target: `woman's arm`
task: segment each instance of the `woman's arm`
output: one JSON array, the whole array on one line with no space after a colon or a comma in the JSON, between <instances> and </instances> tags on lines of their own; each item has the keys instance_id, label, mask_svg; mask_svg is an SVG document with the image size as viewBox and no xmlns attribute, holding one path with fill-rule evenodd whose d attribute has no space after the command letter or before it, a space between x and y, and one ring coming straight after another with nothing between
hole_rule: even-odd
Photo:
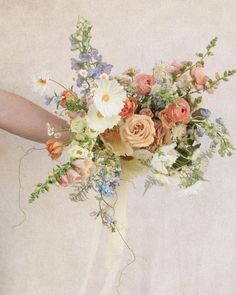
<instances>
[{"instance_id":1,"label":"woman's arm","mask_svg":"<svg viewBox=\"0 0 236 295\"><path fill-rule=\"evenodd\" d=\"M0 128L19 136L41 143L45 143L49 138L46 125L48 123L55 128L55 131L68 130L69 128L67 122L59 118L47 111L24 98L20 96L1 90L0 91ZM69 130L61 133L60 141L64 141L70 138L70 134Z\"/></svg>"}]
</instances>

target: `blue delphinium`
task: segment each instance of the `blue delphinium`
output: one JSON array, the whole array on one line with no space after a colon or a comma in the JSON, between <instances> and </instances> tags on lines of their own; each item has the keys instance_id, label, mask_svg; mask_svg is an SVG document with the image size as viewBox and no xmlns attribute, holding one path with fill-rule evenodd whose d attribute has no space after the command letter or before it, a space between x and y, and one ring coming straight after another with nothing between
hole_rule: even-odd
<instances>
[{"instance_id":1,"label":"blue delphinium","mask_svg":"<svg viewBox=\"0 0 236 295\"><path fill-rule=\"evenodd\" d=\"M223 120L220 116L219 118L216 118L215 121L217 124L222 125L223 125Z\"/></svg>"},{"instance_id":2,"label":"blue delphinium","mask_svg":"<svg viewBox=\"0 0 236 295\"><path fill-rule=\"evenodd\" d=\"M71 61L71 68L76 71L79 72L79 70L86 70L87 72L87 77L81 76L78 72L76 82L78 88L81 88L84 82L87 81L89 86L89 82L93 82L95 80L100 78L102 74L110 75L113 66L110 64L106 63L102 61L102 55L99 54L97 49L91 47L90 51L87 53L80 53L78 57L78 59L72 58ZM90 92L90 87L86 88L88 89L81 89L81 95L85 95Z\"/></svg>"},{"instance_id":3,"label":"blue delphinium","mask_svg":"<svg viewBox=\"0 0 236 295\"><path fill-rule=\"evenodd\" d=\"M99 176L100 179L96 182L96 186L99 192L102 196L109 197L113 196L115 193L116 188L120 185L120 168L116 167L112 172L113 173L108 173L104 171L103 170Z\"/></svg>"},{"instance_id":4,"label":"blue delphinium","mask_svg":"<svg viewBox=\"0 0 236 295\"><path fill-rule=\"evenodd\" d=\"M97 181L96 186L100 194L105 197L110 197L114 195L114 191L112 187L108 185L110 184L109 183L103 182L98 182Z\"/></svg>"},{"instance_id":5,"label":"blue delphinium","mask_svg":"<svg viewBox=\"0 0 236 295\"><path fill-rule=\"evenodd\" d=\"M205 117L209 117L211 115L211 111L209 109L201 108L200 107L199 111L201 115Z\"/></svg>"}]
</instances>

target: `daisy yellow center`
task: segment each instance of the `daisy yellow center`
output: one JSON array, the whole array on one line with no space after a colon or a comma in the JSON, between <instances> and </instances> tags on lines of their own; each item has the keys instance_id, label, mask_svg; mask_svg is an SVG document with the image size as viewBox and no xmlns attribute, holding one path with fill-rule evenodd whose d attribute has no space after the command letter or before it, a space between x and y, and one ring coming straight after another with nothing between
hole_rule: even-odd
<instances>
[{"instance_id":1,"label":"daisy yellow center","mask_svg":"<svg viewBox=\"0 0 236 295\"><path fill-rule=\"evenodd\" d=\"M40 78L39 80L39 84L44 85L47 83L45 79Z\"/></svg>"},{"instance_id":2,"label":"daisy yellow center","mask_svg":"<svg viewBox=\"0 0 236 295\"><path fill-rule=\"evenodd\" d=\"M102 97L102 100L106 102L109 101L110 97L108 94L104 94Z\"/></svg>"},{"instance_id":3,"label":"daisy yellow center","mask_svg":"<svg viewBox=\"0 0 236 295\"><path fill-rule=\"evenodd\" d=\"M103 118L103 115L99 112L97 112L97 117L99 118Z\"/></svg>"}]
</instances>

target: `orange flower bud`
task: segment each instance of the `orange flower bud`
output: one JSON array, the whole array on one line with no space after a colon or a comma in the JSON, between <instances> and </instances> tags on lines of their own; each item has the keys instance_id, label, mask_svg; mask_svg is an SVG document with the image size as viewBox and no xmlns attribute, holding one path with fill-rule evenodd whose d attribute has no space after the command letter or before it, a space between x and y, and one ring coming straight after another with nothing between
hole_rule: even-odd
<instances>
[{"instance_id":1,"label":"orange flower bud","mask_svg":"<svg viewBox=\"0 0 236 295\"><path fill-rule=\"evenodd\" d=\"M59 158L62 153L63 149L63 144L55 139L49 139L46 143L46 147L52 160L54 160L58 158Z\"/></svg>"}]
</instances>

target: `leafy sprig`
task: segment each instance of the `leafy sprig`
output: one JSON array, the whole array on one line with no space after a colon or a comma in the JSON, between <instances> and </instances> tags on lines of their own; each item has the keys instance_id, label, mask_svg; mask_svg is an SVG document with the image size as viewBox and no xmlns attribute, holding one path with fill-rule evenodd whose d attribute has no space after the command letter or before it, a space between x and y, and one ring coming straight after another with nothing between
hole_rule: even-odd
<instances>
[{"instance_id":1,"label":"leafy sprig","mask_svg":"<svg viewBox=\"0 0 236 295\"><path fill-rule=\"evenodd\" d=\"M90 52L91 48L90 42L92 37L91 33L92 27L91 23L87 20L81 17L78 17L78 19L76 27L77 28L76 32L71 35L70 37L71 45L72 45L71 48L72 51L79 50L80 53L84 54Z\"/></svg>"},{"instance_id":2,"label":"leafy sprig","mask_svg":"<svg viewBox=\"0 0 236 295\"><path fill-rule=\"evenodd\" d=\"M42 183L38 183L35 190L31 193L29 200L29 204L33 202L40 197L40 195L44 193L49 191L50 187L52 184L56 184L60 178L61 177L66 174L66 172L70 169L72 165L71 162L68 162L62 165L57 165L49 175L47 179L47 180Z\"/></svg>"}]
</instances>

